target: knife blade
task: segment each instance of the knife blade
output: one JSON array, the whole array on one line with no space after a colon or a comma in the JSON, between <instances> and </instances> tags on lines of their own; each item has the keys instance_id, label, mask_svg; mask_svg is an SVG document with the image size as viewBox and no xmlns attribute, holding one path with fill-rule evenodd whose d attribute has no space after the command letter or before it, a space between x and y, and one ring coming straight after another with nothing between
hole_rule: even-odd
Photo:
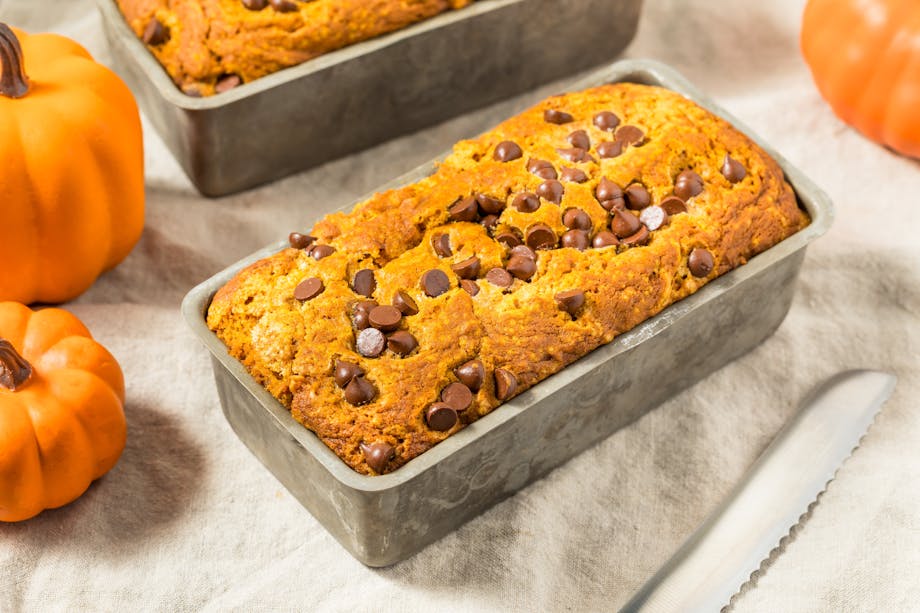
<instances>
[{"instance_id":1,"label":"knife blade","mask_svg":"<svg viewBox=\"0 0 920 613\"><path fill-rule=\"evenodd\" d=\"M897 378L889 373L867 370L853 370L837 374L815 389L803 404L801 409L781 430L725 500L652 578L621 608L621 613L688 611L721 611L795 525L858 445L881 407L894 390Z\"/></svg>"}]
</instances>

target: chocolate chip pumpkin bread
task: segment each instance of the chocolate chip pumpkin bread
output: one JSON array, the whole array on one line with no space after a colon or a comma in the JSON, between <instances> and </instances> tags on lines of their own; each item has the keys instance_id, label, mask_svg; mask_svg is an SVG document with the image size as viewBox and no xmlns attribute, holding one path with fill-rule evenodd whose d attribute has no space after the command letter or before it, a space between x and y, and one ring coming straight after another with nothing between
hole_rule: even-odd
<instances>
[{"instance_id":1,"label":"chocolate chip pumpkin bread","mask_svg":"<svg viewBox=\"0 0 920 613\"><path fill-rule=\"evenodd\" d=\"M373 196L347 213L330 213L307 234L292 233L289 248L244 269L214 296L207 323L265 387L352 468L367 475L390 472L533 385L810 223L774 160L737 130L678 94L652 86L618 84L552 97L478 138L458 143L433 175L413 184Z\"/></svg>"},{"instance_id":2,"label":"chocolate chip pumpkin bread","mask_svg":"<svg viewBox=\"0 0 920 613\"><path fill-rule=\"evenodd\" d=\"M190 96L209 96L340 48L400 29L448 10L464 7L474 0L116 0L129 25L148 47L179 87Z\"/></svg>"}]
</instances>

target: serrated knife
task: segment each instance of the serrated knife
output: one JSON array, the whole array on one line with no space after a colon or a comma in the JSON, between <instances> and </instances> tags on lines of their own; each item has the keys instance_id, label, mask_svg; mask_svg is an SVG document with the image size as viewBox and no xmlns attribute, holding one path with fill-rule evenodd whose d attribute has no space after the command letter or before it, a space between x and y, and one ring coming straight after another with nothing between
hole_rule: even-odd
<instances>
[{"instance_id":1,"label":"serrated knife","mask_svg":"<svg viewBox=\"0 0 920 613\"><path fill-rule=\"evenodd\" d=\"M795 525L858 445L880 408L893 392L897 378L889 373L866 370L854 370L837 374L812 392L797 415L787 423L724 502L704 522L676 553L636 594L622 609L620 613L697 612L720 612Z\"/></svg>"}]
</instances>

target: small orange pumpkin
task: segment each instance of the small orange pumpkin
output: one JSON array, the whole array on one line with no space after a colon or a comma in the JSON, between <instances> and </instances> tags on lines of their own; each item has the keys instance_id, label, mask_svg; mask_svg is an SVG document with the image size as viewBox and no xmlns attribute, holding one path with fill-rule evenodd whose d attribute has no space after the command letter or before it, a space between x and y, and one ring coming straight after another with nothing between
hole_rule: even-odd
<instances>
[{"instance_id":1,"label":"small orange pumpkin","mask_svg":"<svg viewBox=\"0 0 920 613\"><path fill-rule=\"evenodd\" d=\"M804 12L801 34L802 52L821 94L840 118L874 141L886 145L903 154L920 158L920 3L916 0L809 0Z\"/></svg>"},{"instance_id":2,"label":"small orange pumpkin","mask_svg":"<svg viewBox=\"0 0 920 613\"><path fill-rule=\"evenodd\" d=\"M108 351L92 339L88 330L76 317L64 310L53 308L34 311L18 302L0 303L0 521L12 522L30 518L48 508L56 508L71 502L84 493L92 481L107 473L120 457L126 441L126 423L124 413L124 382L120 366Z\"/></svg>"},{"instance_id":3,"label":"small orange pumpkin","mask_svg":"<svg viewBox=\"0 0 920 613\"><path fill-rule=\"evenodd\" d=\"M59 302L74 298L87 289L101 273L122 261L140 238L144 220L143 152L141 126L136 102L126 85L111 71L97 63L81 46L66 38L51 34L29 35L0 23L0 211L0 261L4 265L0 281L0 300Z\"/></svg>"}]
</instances>

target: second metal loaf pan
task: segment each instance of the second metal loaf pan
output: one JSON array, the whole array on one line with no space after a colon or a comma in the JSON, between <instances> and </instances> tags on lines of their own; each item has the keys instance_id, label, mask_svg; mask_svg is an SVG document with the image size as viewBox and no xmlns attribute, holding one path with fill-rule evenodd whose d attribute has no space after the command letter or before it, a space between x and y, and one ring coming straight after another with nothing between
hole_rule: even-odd
<instances>
[{"instance_id":1,"label":"second metal loaf pan","mask_svg":"<svg viewBox=\"0 0 920 613\"><path fill-rule=\"evenodd\" d=\"M192 98L182 93L124 20L114 0L97 0L117 70L130 86L142 108L199 191L208 196L225 195L268 182L431 125L609 60L623 49L635 35L642 1L638 0L481 0L461 10L448 12L399 31L338 50L209 98Z\"/></svg>"}]
</instances>

